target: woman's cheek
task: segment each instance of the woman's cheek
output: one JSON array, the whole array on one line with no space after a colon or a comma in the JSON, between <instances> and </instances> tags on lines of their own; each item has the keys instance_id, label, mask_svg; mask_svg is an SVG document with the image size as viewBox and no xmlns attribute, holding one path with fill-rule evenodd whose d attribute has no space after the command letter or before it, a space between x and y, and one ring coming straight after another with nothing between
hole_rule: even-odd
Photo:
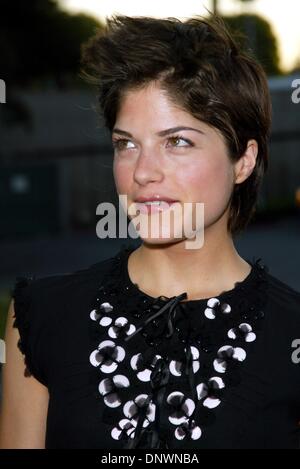
<instances>
[{"instance_id":1,"label":"woman's cheek","mask_svg":"<svg viewBox=\"0 0 300 469\"><path fill-rule=\"evenodd\" d=\"M216 178L220 178L219 171L217 171L216 165L202 163L198 165L192 164L183 171L178 171L177 173L179 176L179 182L180 186L185 188L185 193L189 201L197 202L206 202L214 197L217 190L217 182Z\"/></svg>"},{"instance_id":2,"label":"woman's cheek","mask_svg":"<svg viewBox=\"0 0 300 469\"><path fill-rule=\"evenodd\" d=\"M195 166L186 172L181 177L180 186L184 187L189 201L204 203L204 210L205 218L217 215L218 213L223 211L229 201L232 189L232 178L229 166L229 164L222 164L223 162L219 164L202 165L198 167Z\"/></svg>"},{"instance_id":3,"label":"woman's cheek","mask_svg":"<svg viewBox=\"0 0 300 469\"><path fill-rule=\"evenodd\" d=\"M128 166L125 165L119 162L114 161L113 168L113 173L116 189L118 194L128 194L131 178L131 172Z\"/></svg>"}]
</instances>

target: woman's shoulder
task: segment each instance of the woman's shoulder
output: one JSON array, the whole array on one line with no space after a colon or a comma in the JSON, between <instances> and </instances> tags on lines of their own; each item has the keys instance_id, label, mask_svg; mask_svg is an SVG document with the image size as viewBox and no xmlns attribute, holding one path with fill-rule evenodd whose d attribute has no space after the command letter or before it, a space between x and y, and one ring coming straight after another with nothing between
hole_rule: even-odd
<instances>
[{"instance_id":1,"label":"woman's shoulder","mask_svg":"<svg viewBox=\"0 0 300 469\"><path fill-rule=\"evenodd\" d=\"M41 372L46 368L42 364L42 356L49 343L49 337L57 337L57 327L66 330L66 324L75 319L84 309L88 307L101 283L103 277L110 267L114 257L110 257L82 269L69 272L60 273L44 276L38 276L29 274L17 276L10 294L14 301L14 318L13 327L18 329L20 338L17 345L25 357L26 371L27 375L33 375L44 384L47 384L46 373Z\"/></svg>"},{"instance_id":2,"label":"woman's shoulder","mask_svg":"<svg viewBox=\"0 0 300 469\"><path fill-rule=\"evenodd\" d=\"M34 300L44 300L48 301L51 298L61 299L70 293L70 290L76 291L91 287L98 284L111 266L114 259L114 255L84 268L68 272L57 272L53 274L43 276L30 273L16 276L13 288L11 291L11 296L17 300L21 295L25 301L31 299Z\"/></svg>"},{"instance_id":3,"label":"woman's shoulder","mask_svg":"<svg viewBox=\"0 0 300 469\"><path fill-rule=\"evenodd\" d=\"M289 310L300 318L300 292L295 289L269 272L267 273L268 279L269 287L269 298L271 303L275 303L283 309L285 310Z\"/></svg>"},{"instance_id":4,"label":"woman's shoulder","mask_svg":"<svg viewBox=\"0 0 300 469\"><path fill-rule=\"evenodd\" d=\"M110 257L93 264L87 267L69 272L57 273L45 276L40 276L31 273L17 276L11 291L11 296L14 300L14 305L15 319L14 326L19 328L21 334L31 324L32 328L38 328L40 324L44 323L47 318L53 319L63 313L67 305L77 308L83 303L93 296L104 276L112 264L114 257Z\"/></svg>"},{"instance_id":5,"label":"woman's shoulder","mask_svg":"<svg viewBox=\"0 0 300 469\"><path fill-rule=\"evenodd\" d=\"M274 337L282 335L288 337L300 336L300 292L292 287L268 271L267 276L268 281L266 294L267 300L267 309L268 323L270 332Z\"/></svg>"}]
</instances>

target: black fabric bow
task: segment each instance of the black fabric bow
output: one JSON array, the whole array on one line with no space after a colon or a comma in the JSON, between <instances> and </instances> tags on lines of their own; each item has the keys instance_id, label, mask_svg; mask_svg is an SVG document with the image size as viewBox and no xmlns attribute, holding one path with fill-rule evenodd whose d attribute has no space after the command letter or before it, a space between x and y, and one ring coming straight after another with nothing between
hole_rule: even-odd
<instances>
[{"instance_id":1,"label":"black fabric bow","mask_svg":"<svg viewBox=\"0 0 300 469\"><path fill-rule=\"evenodd\" d=\"M166 336L167 338L171 337L174 332L173 320L174 320L176 312L176 307L181 300L187 298L187 293L185 292L177 296L173 297L155 313L144 321L142 323L135 331L135 332L126 337L124 340L127 341L131 340L136 334L140 332L152 321L163 314L163 313L169 309L168 316L168 320L167 320L169 332Z\"/></svg>"},{"instance_id":2,"label":"black fabric bow","mask_svg":"<svg viewBox=\"0 0 300 469\"><path fill-rule=\"evenodd\" d=\"M145 411L140 413L135 431L135 436L126 446L127 449L138 448L141 444L149 445L145 448L167 448L166 442L161 439L160 432L160 411L170 374L168 363L162 359L158 359L152 371L150 380L153 391L146 401L146 409L151 400L152 400L155 405L155 419L151 428L152 429L143 428L143 424L145 416ZM134 333L124 339L126 341L130 340L134 336L141 331L152 321L167 311L168 311L168 317L167 321L168 327L168 332L166 336L168 338L172 336L174 332L174 326L173 322L176 314L176 308L181 300L187 298L187 293L185 292L177 296L173 297L155 313L144 321L135 331ZM187 372L192 363L192 359L188 358L187 363Z\"/></svg>"}]
</instances>

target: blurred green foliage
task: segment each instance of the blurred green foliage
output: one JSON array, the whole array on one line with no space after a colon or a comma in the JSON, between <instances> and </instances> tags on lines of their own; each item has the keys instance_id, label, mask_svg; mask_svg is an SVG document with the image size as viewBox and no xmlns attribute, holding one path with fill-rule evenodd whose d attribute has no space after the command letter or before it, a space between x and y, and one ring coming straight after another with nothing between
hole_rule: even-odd
<instances>
[{"instance_id":1,"label":"blurred green foliage","mask_svg":"<svg viewBox=\"0 0 300 469\"><path fill-rule=\"evenodd\" d=\"M242 47L253 54L264 68L268 75L277 75L282 73L280 66L278 43L277 39L271 27L270 23L259 15L241 14L242 15L224 16L223 19L230 31L232 31Z\"/></svg>"},{"instance_id":2,"label":"blurred green foliage","mask_svg":"<svg viewBox=\"0 0 300 469\"><path fill-rule=\"evenodd\" d=\"M63 86L65 77L75 77L79 69L80 59L80 47L101 25L97 20L90 16L82 14L71 14L62 10L54 0L32 0L16 2L9 0L1 0L0 29L0 62L1 78L5 80L9 88L13 86L24 86L41 81L52 80L59 86Z\"/></svg>"},{"instance_id":3,"label":"blurred green foliage","mask_svg":"<svg viewBox=\"0 0 300 469\"><path fill-rule=\"evenodd\" d=\"M10 0L0 0L0 78L6 81L6 105L1 108L0 121L5 127L21 125L29 131L32 127L30 112L20 96L15 89L54 87L61 89L74 86L85 86L79 75L80 67L81 44L89 39L96 31L102 27L101 23L93 17L83 14L71 14L61 9L56 0L29 0L18 2Z\"/></svg>"},{"instance_id":4,"label":"blurred green foliage","mask_svg":"<svg viewBox=\"0 0 300 469\"><path fill-rule=\"evenodd\" d=\"M11 300L10 293L9 291L3 290L1 291L0 292L0 339L4 338L5 331L6 319L10 301Z\"/></svg>"}]
</instances>

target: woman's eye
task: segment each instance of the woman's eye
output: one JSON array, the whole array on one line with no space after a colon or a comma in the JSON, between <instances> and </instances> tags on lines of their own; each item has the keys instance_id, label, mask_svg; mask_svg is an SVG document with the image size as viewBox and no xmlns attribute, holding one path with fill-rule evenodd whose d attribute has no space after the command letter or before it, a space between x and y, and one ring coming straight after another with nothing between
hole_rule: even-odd
<instances>
[{"instance_id":1,"label":"woman's eye","mask_svg":"<svg viewBox=\"0 0 300 469\"><path fill-rule=\"evenodd\" d=\"M179 147L186 147L193 146L193 144L191 141L180 136L173 136L168 138L168 141L172 147L178 148ZM118 140L113 140L112 143L114 149L119 151L131 149L135 148L135 146L133 142L127 139L116 139Z\"/></svg>"},{"instance_id":2,"label":"woman's eye","mask_svg":"<svg viewBox=\"0 0 300 469\"><path fill-rule=\"evenodd\" d=\"M118 150L124 150L132 148L134 148L134 146L128 147L127 144L130 143L133 145L134 144L130 141L126 139L120 139L116 140L113 140L112 143L113 147Z\"/></svg>"},{"instance_id":3,"label":"woman's eye","mask_svg":"<svg viewBox=\"0 0 300 469\"><path fill-rule=\"evenodd\" d=\"M192 142L189 140L179 136L172 136L174 137L170 137L168 140L171 144L171 146L180 147L192 146ZM180 141L184 143L185 144L178 144Z\"/></svg>"}]
</instances>

